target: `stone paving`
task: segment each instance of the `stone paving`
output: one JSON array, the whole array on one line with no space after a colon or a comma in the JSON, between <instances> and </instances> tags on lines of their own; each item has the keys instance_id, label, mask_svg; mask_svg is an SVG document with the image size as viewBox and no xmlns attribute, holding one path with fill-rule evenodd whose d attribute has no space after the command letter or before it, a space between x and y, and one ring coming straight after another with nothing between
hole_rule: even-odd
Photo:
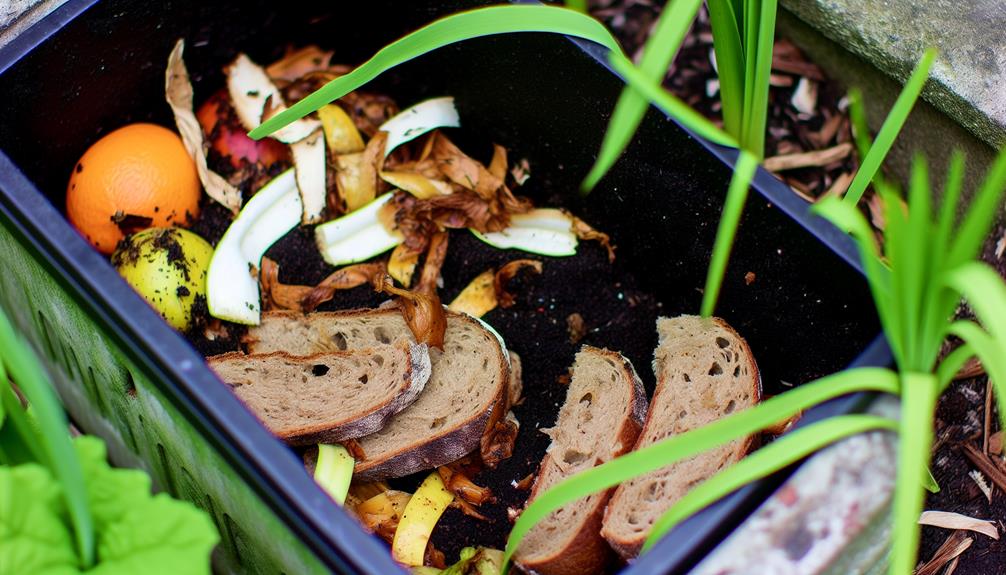
<instances>
[{"instance_id":1,"label":"stone paving","mask_svg":"<svg viewBox=\"0 0 1006 575\"><path fill-rule=\"evenodd\" d=\"M941 51L933 72L934 81L927 86L924 97L944 113L953 118L980 139L995 147L1006 143L1006 92L1002 84L1006 68L1006 4L1000 0L781 0L781 5L846 49L862 57L887 74L901 81L905 80L925 49L931 46Z\"/></svg>"}]
</instances>

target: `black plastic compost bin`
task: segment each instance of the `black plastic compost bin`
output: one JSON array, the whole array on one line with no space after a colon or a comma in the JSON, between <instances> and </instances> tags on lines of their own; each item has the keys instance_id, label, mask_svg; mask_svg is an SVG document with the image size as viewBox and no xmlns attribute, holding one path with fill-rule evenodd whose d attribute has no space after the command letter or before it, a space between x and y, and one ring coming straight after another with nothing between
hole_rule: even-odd
<instances>
[{"instance_id":1,"label":"black plastic compost bin","mask_svg":"<svg viewBox=\"0 0 1006 575\"><path fill-rule=\"evenodd\" d=\"M223 571L296 574L329 570L352 573L391 573L397 569L382 544L362 531L317 488L294 455L266 432L205 366L200 355L164 323L70 227L61 215L66 181L77 158L97 137L127 122L144 120L174 126L163 99L164 67L170 48L179 36L187 40L186 58L199 101L224 84L220 68L242 50L263 63L273 60L287 44L316 44L336 50L337 61L357 64L391 39L457 7L394 3L137 1L71 0L0 51L0 305L44 357L72 417L85 431L104 436L116 463L146 468L161 487L208 510L223 536L214 561ZM435 52L382 77L377 84L405 104L433 95L455 95L467 130L489 137L530 160L533 171L530 193L542 202L560 198L617 241L621 261L670 313L695 313L729 172L733 154L698 140L653 111L621 162L586 200L574 193L592 161L621 85L592 45L542 33L481 39ZM855 268L853 248L836 229L808 215L806 204L763 170L758 175L729 268L719 312L747 337L757 356L768 392L840 369L854 361L886 365L887 350L874 340L877 329L869 294ZM631 573L682 573L741 521L781 480L775 477L742 490L687 522L629 569ZM862 406L863 396L840 400L807 415L807 421Z\"/></svg>"}]
</instances>

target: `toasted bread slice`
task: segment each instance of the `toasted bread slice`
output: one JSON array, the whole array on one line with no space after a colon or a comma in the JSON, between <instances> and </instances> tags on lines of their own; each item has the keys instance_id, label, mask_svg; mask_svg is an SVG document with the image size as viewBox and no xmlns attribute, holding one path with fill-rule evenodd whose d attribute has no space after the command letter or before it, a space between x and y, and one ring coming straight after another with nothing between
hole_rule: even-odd
<instances>
[{"instance_id":1,"label":"toasted bread slice","mask_svg":"<svg viewBox=\"0 0 1006 575\"><path fill-rule=\"evenodd\" d=\"M391 417L380 431L356 439L366 458L357 462L353 477L362 480L375 480L406 475L454 461L478 448L483 432L505 416L509 374L508 362L498 339L478 321L466 315L448 312L444 351L430 349L432 372L424 391L412 406ZM338 312L318 312L306 315L278 312L264 313L260 325L250 329L245 339L250 352L260 353L282 350L288 353L305 355L324 351L361 349L405 339L411 341L412 335L397 308Z\"/></svg>"},{"instance_id":2,"label":"toasted bread slice","mask_svg":"<svg viewBox=\"0 0 1006 575\"><path fill-rule=\"evenodd\" d=\"M402 342L394 346L386 345L355 351L328 352L296 357L283 351L248 355L236 352L210 357L207 362L217 374L272 432L294 446L335 442L370 434L380 429L390 417L414 402L429 380L431 367L427 345Z\"/></svg>"},{"instance_id":3,"label":"toasted bread slice","mask_svg":"<svg viewBox=\"0 0 1006 575\"><path fill-rule=\"evenodd\" d=\"M728 414L748 408L760 400L761 384L758 369L748 344L725 322L717 318L704 319L697 316L681 316L674 318L659 318L657 322L659 341L653 364L657 385L645 424L634 449L650 445L666 437L700 427ZM622 483L611 497L603 522L602 535L624 558L636 557L654 522L692 487L742 458L751 449L753 437L737 440L645 475Z\"/></svg>"},{"instance_id":4,"label":"toasted bread slice","mask_svg":"<svg viewBox=\"0 0 1006 575\"><path fill-rule=\"evenodd\" d=\"M616 352L585 346L576 356L565 402L561 408L555 426L545 431L552 439L531 492L529 502L553 485L566 478L622 455L634 445L646 414L647 400L642 384L631 363ZM546 575L573 575L599 571L614 555L600 534L601 522L611 489L585 497L550 514L530 531L515 554L515 561L525 571Z\"/></svg>"}]
</instances>

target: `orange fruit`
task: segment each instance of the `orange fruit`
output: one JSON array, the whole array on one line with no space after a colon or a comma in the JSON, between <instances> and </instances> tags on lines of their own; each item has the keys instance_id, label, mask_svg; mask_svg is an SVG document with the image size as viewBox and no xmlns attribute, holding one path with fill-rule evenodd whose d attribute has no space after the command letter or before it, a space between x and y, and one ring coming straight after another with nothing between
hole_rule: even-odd
<instances>
[{"instance_id":1,"label":"orange fruit","mask_svg":"<svg viewBox=\"0 0 1006 575\"><path fill-rule=\"evenodd\" d=\"M111 254L125 235L147 228L183 225L198 214L201 187L194 161L188 154L179 136L172 131L158 125L139 123L125 126L105 135L88 149L75 166L67 188L67 216L74 227L101 253Z\"/></svg>"}]
</instances>

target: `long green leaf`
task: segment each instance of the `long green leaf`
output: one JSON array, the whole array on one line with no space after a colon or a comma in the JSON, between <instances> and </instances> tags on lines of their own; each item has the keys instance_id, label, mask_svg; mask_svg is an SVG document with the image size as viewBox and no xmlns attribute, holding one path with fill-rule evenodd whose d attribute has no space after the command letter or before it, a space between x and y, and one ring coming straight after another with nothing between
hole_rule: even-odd
<instances>
[{"instance_id":1,"label":"long green leaf","mask_svg":"<svg viewBox=\"0 0 1006 575\"><path fill-rule=\"evenodd\" d=\"M643 77L660 84L671 62L694 19L702 0L673 0L663 9L654 33L644 47L640 67ZM600 179L608 172L628 144L643 118L649 106L649 102L633 89L625 88L615 107L595 163L581 185L584 191L591 191Z\"/></svg>"},{"instance_id":2,"label":"long green leaf","mask_svg":"<svg viewBox=\"0 0 1006 575\"><path fill-rule=\"evenodd\" d=\"M880 130L869 152L863 160L858 171L845 195L845 201L857 204L889 151L915 103L928 77L929 72L937 53L935 49L930 48L925 53L906 83Z\"/></svg>"},{"instance_id":3,"label":"long green leaf","mask_svg":"<svg viewBox=\"0 0 1006 575\"><path fill-rule=\"evenodd\" d=\"M724 129L736 139L740 138L742 131L742 122L744 103L744 66L745 58L742 45L741 35L732 0L709 0L707 4L709 12L709 18L712 31L724 125Z\"/></svg>"},{"instance_id":4,"label":"long green leaf","mask_svg":"<svg viewBox=\"0 0 1006 575\"><path fill-rule=\"evenodd\" d=\"M854 139L860 158L866 158L872 145L872 137L870 136L868 124L866 116L862 93L858 88L853 88L848 91L848 101L849 103L848 112Z\"/></svg>"},{"instance_id":5,"label":"long green leaf","mask_svg":"<svg viewBox=\"0 0 1006 575\"><path fill-rule=\"evenodd\" d=\"M916 563L919 537L918 521L924 500L923 487L925 470L929 460L933 433L932 421L938 389L938 383L934 375L922 373L902 373L902 397L898 454L897 485L894 496L893 511L893 541L889 574L894 575L906 575L912 573Z\"/></svg>"},{"instance_id":6,"label":"long green leaf","mask_svg":"<svg viewBox=\"0 0 1006 575\"><path fill-rule=\"evenodd\" d=\"M949 257L950 264L954 265L968 261L976 257L994 222L999 216L998 210L1006 184L1006 147L998 154L970 206L960 224Z\"/></svg>"},{"instance_id":7,"label":"long green leaf","mask_svg":"<svg viewBox=\"0 0 1006 575\"><path fill-rule=\"evenodd\" d=\"M618 42L600 22L580 12L564 8L541 5L505 5L487 7L459 13L438 20L384 47L366 62L349 73L333 80L284 111L267 120L248 134L254 139L260 139L315 111L324 105L362 86L387 70L431 51L457 42L485 36L521 32L541 32L562 34L585 39L599 44L616 53L622 53Z\"/></svg>"},{"instance_id":8,"label":"long green leaf","mask_svg":"<svg viewBox=\"0 0 1006 575\"><path fill-rule=\"evenodd\" d=\"M931 493L935 494L940 492L940 487L938 483L932 473L929 467L926 467L923 476L923 487Z\"/></svg>"},{"instance_id":9,"label":"long green leaf","mask_svg":"<svg viewBox=\"0 0 1006 575\"><path fill-rule=\"evenodd\" d=\"M985 263L975 261L963 265L952 271L946 278L946 283L966 298L980 320L995 337L998 341L1006 343L1006 286L998 273Z\"/></svg>"},{"instance_id":10,"label":"long green leaf","mask_svg":"<svg viewBox=\"0 0 1006 575\"><path fill-rule=\"evenodd\" d=\"M507 542L504 564L508 564L510 557L533 526L552 512L580 498L613 486L628 479L636 477L765 428L802 410L832 398L858 391L872 391L895 394L900 390L897 375L887 369L873 368L857 368L838 373L804 385L767 400L754 407L685 433L673 436L568 478L542 493L524 510L512 529Z\"/></svg>"},{"instance_id":11,"label":"long green leaf","mask_svg":"<svg viewBox=\"0 0 1006 575\"><path fill-rule=\"evenodd\" d=\"M587 1L585 0L566 0L565 3L566 7L575 10L579 12L586 13L588 12Z\"/></svg>"},{"instance_id":12,"label":"long green leaf","mask_svg":"<svg viewBox=\"0 0 1006 575\"><path fill-rule=\"evenodd\" d=\"M896 272L904 277L904 290L898 293L903 306L906 326L906 347L920 365L925 365L927 370L932 368L936 355L928 357L924 355L928 343L940 339L942 328L938 326L935 333L924 333L925 322L924 309L928 302L936 299L935 282L929 276L931 271L929 254L933 253L932 209L927 165L923 156L916 154L912 166L908 203L908 217L904 232L907 245Z\"/></svg>"},{"instance_id":13,"label":"long green leaf","mask_svg":"<svg viewBox=\"0 0 1006 575\"><path fill-rule=\"evenodd\" d=\"M741 145L756 156L759 160L763 157L766 126L768 111L768 99L774 40L775 25L777 10L777 0L761 0L756 8L759 12L756 22L756 40L747 40L755 45L755 54L754 61L745 63L753 66L753 82L745 85L745 91L750 92L751 106L744 118L745 132Z\"/></svg>"},{"instance_id":14,"label":"long green leaf","mask_svg":"<svg viewBox=\"0 0 1006 575\"><path fill-rule=\"evenodd\" d=\"M965 165L964 155L959 150L955 150L951 157L948 167L931 250L927 257L930 262L932 273L931 284L939 284L944 278L935 276L946 267L953 239L953 231L962 190ZM932 335L946 328L947 318L951 316L959 301L957 294L951 290L939 289L931 285L932 295L927 298L923 332L931 335L923 344L924 348L921 353L925 357L937 358L943 342L942 337Z\"/></svg>"},{"instance_id":15,"label":"long green leaf","mask_svg":"<svg viewBox=\"0 0 1006 575\"><path fill-rule=\"evenodd\" d=\"M758 165L755 156L742 149L732 176L718 227L707 275L701 308L701 315L708 318L714 313L733 243L747 197L750 184Z\"/></svg>"},{"instance_id":16,"label":"long green leaf","mask_svg":"<svg viewBox=\"0 0 1006 575\"><path fill-rule=\"evenodd\" d=\"M997 403L999 408L1000 422L1001 428L1006 429L1006 355L1002 341L994 339L990 334L984 331L976 324L970 321L960 320L951 324L949 333L963 339L981 361L984 368L989 376L989 380L995 385Z\"/></svg>"},{"instance_id":17,"label":"long green leaf","mask_svg":"<svg viewBox=\"0 0 1006 575\"><path fill-rule=\"evenodd\" d=\"M938 365L935 373L940 384L940 388L941 392L946 389L960 370L975 354L973 348L967 343L961 345L946 355Z\"/></svg>"},{"instance_id":18,"label":"long green leaf","mask_svg":"<svg viewBox=\"0 0 1006 575\"><path fill-rule=\"evenodd\" d=\"M43 368L34 354L18 337L6 316L0 312L0 359L5 365L11 378L27 398L41 432L37 438L45 457L43 463L59 481L76 538L78 555L85 566L90 567L95 561L95 539L92 519L88 505L82 470L69 437L67 419Z\"/></svg>"},{"instance_id":19,"label":"long green leaf","mask_svg":"<svg viewBox=\"0 0 1006 575\"><path fill-rule=\"evenodd\" d=\"M750 482L767 476L797 461L836 441L855 434L878 429L897 431L897 422L886 418L868 415L847 415L828 419L785 435L700 484L688 492L655 522L642 549L644 553L664 535L688 517L728 494Z\"/></svg>"},{"instance_id":20,"label":"long green leaf","mask_svg":"<svg viewBox=\"0 0 1006 575\"><path fill-rule=\"evenodd\" d=\"M658 83L649 79L625 58L617 54L611 54L609 58L612 68L624 78L627 85L654 104L660 109L700 136L720 145L731 147L738 147L737 141L699 113L678 98L662 89Z\"/></svg>"}]
</instances>

